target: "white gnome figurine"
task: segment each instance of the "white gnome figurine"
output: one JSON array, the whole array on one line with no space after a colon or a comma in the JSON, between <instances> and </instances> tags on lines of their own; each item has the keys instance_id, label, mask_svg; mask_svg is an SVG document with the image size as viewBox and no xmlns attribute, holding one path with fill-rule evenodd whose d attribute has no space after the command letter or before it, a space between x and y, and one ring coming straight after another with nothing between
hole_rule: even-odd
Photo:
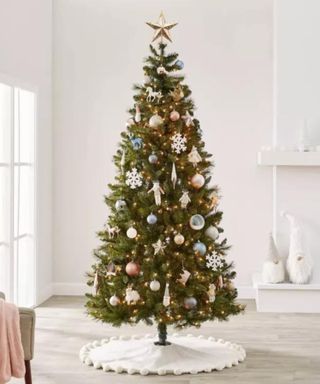
<instances>
[{"instance_id":1,"label":"white gnome figurine","mask_svg":"<svg viewBox=\"0 0 320 384\"><path fill-rule=\"evenodd\" d=\"M215 301L216 293L216 288L215 284L210 284L209 287L208 294L209 298L209 302L212 303Z\"/></svg>"},{"instance_id":2,"label":"white gnome figurine","mask_svg":"<svg viewBox=\"0 0 320 384\"><path fill-rule=\"evenodd\" d=\"M266 260L263 265L262 278L264 283L280 283L284 281L285 277L285 271L283 262L281 259L276 246L274 240L272 233L270 233L269 238L269 244L268 255Z\"/></svg>"},{"instance_id":3,"label":"white gnome figurine","mask_svg":"<svg viewBox=\"0 0 320 384\"><path fill-rule=\"evenodd\" d=\"M289 255L287 261L287 268L289 279L292 283L300 284L304 284L308 283L311 277L313 265L312 261L311 256L303 243L303 234L301 228L298 223L294 216L286 212L282 212L282 216L288 219L290 226L290 238Z\"/></svg>"},{"instance_id":4,"label":"white gnome figurine","mask_svg":"<svg viewBox=\"0 0 320 384\"><path fill-rule=\"evenodd\" d=\"M153 187L147 192L149 193L154 192L154 196L156 205L160 206L161 204L161 194L164 194L164 192L160 185L159 181L155 181L154 183L153 181Z\"/></svg>"},{"instance_id":5,"label":"white gnome figurine","mask_svg":"<svg viewBox=\"0 0 320 384\"><path fill-rule=\"evenodd\" d=\"M183 191L183 193L180 199L179 200L181 204L181 206L183 209L187 208L187 206L191 201L190 197L189 196L189 192L187 191Z\"/></svg>"},{"instance_id":6,"label":"white gnome figurine","mask_svg":"<svg viewBox=\"0 0 320 384\"><path fill-rule=\"evenodd\" d=\"M194 146L193 146L191 151L188 155L188 161L192 163L194 167L196 167L198 163L202 161L202 159L199 153L198 152L197 148Z\"/></svg>"},{"instance_id":7,"label":"white gnome figurine","mask_svg":"<svg viewBox=\"0 0 320 384\"><path fill-rule=\"evenodd\" d=\"M140 298L139 292L131 288L133 287L129 287L126 289L126 293L125 300L129 306L131 303L135 304Z\"/></svg>"}]
</instances>

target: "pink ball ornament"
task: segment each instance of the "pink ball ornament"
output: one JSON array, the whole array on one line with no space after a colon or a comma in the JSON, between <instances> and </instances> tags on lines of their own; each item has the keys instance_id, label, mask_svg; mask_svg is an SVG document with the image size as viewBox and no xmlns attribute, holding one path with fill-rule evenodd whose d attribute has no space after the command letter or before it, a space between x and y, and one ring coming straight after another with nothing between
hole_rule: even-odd
<instances>
[{"instance_id":1,"label":"pink ball ornament","mask_svg":"<svg viewBox=\"0 0 320 384\"><path fill-rule=\"evenodd\" d=\"M174 122L178 120L179 120L180 116L179 112L178 112L174 110L174 112L173 110L170 114L170 120Z\"/></svg>"},{"instance_id":2,"label":"pink ball ornament","mask_svg":"<svg viewBox=\"0 0 320 384\"><path fill-rule=\"evenodd\" d=\"M140 271L140 265L132 261L126 265L126 266L125 270L128 275L133 277L139 275Z\"/></svg>"},{"instance_id":3,"label":"pink ball ornament","mask_svg":"<svg viewBox=\"0 0 320 384\"><path fill-rule=\"evenodd\" d=\"M196 189L200 189L205 183L205 178L200 174L196 174L192 177L191 182L192 186Z\"/></svg>"}]
</instances>

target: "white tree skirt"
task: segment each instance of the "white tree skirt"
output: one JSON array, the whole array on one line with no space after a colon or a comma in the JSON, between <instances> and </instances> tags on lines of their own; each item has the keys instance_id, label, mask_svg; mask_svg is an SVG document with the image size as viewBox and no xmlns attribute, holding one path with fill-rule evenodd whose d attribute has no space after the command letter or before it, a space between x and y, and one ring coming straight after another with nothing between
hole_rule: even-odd
<instances>
[{"instance_id":1,"label":"white tree skirt","mask_svg":"<svg viewBox=\"0 0 320 384\"><path fill-rule=\"evenodd\" d=\"M202 372L210 372L214 370L219 370L236 365L244 360L246 355L245 350L239 345L224 341L223 339L216 340L212 337L206 338L203 336L183 335L175 334L168 336L168 340L173 344L166 346L158 346L153 343L158 339L153 335L125 337L126 336L113 337L99 341L95 341L84 346L80 351L80 360L87 365L99 369L106 371L114 371L118 373L126 372L129 374L139 374L143 375L154 374L162 375L171 374L179 375L188 373L195 374Z\"/></svg>"}]
</instances>

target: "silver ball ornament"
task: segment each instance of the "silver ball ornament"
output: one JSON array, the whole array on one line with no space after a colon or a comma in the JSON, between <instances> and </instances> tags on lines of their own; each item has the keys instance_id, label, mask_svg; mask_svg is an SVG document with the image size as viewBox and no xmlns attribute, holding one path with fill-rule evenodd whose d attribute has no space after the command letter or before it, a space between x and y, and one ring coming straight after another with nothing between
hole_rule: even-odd
<instances>
[{"instance_id":1,"label":"silver ball ornament","mask_svg":"<svg viewBox=\"0 0 320 384\"><path fill-rule=\"evenodd\" d=\"M184 64L183 61L179 60L178 59L175 63L175 64L180 70L184 68Z\"/></svg>"},{"instance_id":2,"label":"silver ball ornament","mask_svg":"<svg viewBox=\"0 0 320 384\"><path fill-rule=\"evenodd\" d=\"M192 186L197 189L200 189L205 183L205 177L200 174L196 174L192 177L191 182Z\"/></svg>"},{"instance_id":3,"label":"silver ball ornament","mask_svg":"<svg viewBox=\"0 0 320 384\"><path fill-rule=\"evenodd\" d=\"M117 200L115 204L115 207L117 211L123 210L126 206L127 205L125 201L123 200Z\"/></svg>"},{"instance_id":4,"label":"silver ball ornament","mask_svg":"<svg viewBox=\"0 0 320 384\"><path fill-rule=\"evenodd\" d=\"M149 163L152 164L156 164L158 160L158 156L155 154L151 154L148 158Z\"/></svg>"},{"instance_id":5,"label":"silver ball ornament","mask_svg":"<svg viewBox=\"0 0 320 384\"><path fill-rule=\"evenodd\" d=\"M178 245L182 245L184 243L185 239L183 235L179 233L177 234L176 234L174 238L174 242Z\"/></svg>"},{"instance_id":6,"label":"silver ball ornament","mask_svg":"<svg viewBox=\"0 0 320 384\"><path fill-rule=\"evenodd\" d=\"M163 121L162 117L157 114L156 114L152 116L151 117L149 120L149 126L152 128L156 128L160 127L163 123Z\"/></svg>"},{"instance_id":7,"label":"silver ball ornament","mask_svg":"<svg viewBox=\"0 0 320 384\"><path fill-rule=\"evenodd\" d=\"M195 215L194 215L190 218L189 223L190 227L195 230L200 230L204 227L205 223L205 220L202 215L198 214Z\"/></svg>"},{"instance_id":8,"label":"silver ball ornament","mask_svg":"<svg viewBox=\"0 0 320 384\"><path fill-rule=\"evenodd\" d=\"M197 305L197 300L193 297L188 297L184 299L184 307L187 309L194 309Z\"/></svg>"},{"instance_id":9,"label":"silver ball ornament","mask_svg":"<svg viewBox=\"0 0 320 384\"><path fill-rule=\"evenodd\" d=\"M152 291L158 291L160 288L160 282L156 280L154 280L150 282L149 286Z\"/></svg>"},{"instance_id":10,"label":"silver ball ornament","mask_svg":"<svg viewBox=\"0 0 320 384\"><path fill-rule=\"evenodd\" d=\"M135 238L137 235L137 231L134 227L130 227L130 229L129 227L126 233L127 237L131 239Z\"/></svg>"},{"instance_id":11,"label":"silver ball ornament","mask_svg":"<svg viewBox=\"0 0 320 384\"><path fill-rule=\"evenodd\" d=\"M157 220L157 216L152 213L148 215L147 220L148 224L152 225L156 224Z\"/></svg>"}]
</instances>

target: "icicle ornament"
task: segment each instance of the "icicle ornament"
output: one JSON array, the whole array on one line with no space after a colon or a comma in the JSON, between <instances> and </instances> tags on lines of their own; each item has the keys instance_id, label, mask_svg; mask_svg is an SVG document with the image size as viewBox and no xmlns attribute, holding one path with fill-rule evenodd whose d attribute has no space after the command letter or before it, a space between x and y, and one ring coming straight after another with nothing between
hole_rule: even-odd
<instances>
[{"instance_id":1,"label":"icicle ornament","mask_svg":"<svg viewBox=\"0 0 320 384\"><path fill-rule=\"evenodd\" d=\"M170 296L169 287L169 283L166 283L164 295L163 300L163 304L166 308L167 307L170 305Z\"/></svg>"},{"instance_id":2,"label":"icicle ornament","mask_svg":"<svg viewBox=\"0 0 320 384\"><path fill-rule=\"evenodd\" d=\"M175 163L173 161L172 166L171 179L173 186L173 188L174 190L177 182L177 175Z\"/></svg>"}]
</instances>

